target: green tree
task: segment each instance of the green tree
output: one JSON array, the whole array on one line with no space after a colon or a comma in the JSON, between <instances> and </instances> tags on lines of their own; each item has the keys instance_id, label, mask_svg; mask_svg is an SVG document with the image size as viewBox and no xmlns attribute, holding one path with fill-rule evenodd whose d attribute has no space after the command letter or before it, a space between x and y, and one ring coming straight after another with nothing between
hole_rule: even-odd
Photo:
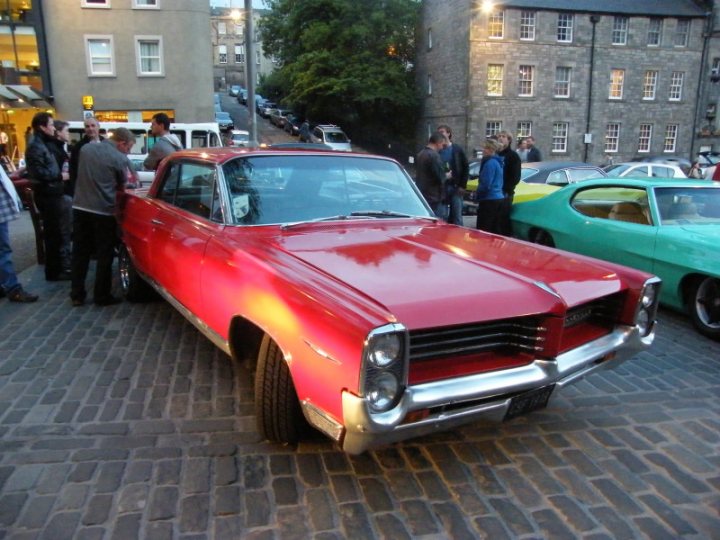
<instances>
[{"instance_id":1,"label":"green tree","mask_svg":"<svg viewBox=\"0 0 720 540\"><path fill-rule=\"evenodd\" d=\"M268 89L282 85L283 100L313 120L335 122L350 130L357 141L359 133L381 133L388 137L412 137L417 106L414 68L415 34L419 11L419 0L268 0L269 14L261 20L260 27L264 50L278 61L279 68L268 80Z\"/></svg>"}]
</instances>

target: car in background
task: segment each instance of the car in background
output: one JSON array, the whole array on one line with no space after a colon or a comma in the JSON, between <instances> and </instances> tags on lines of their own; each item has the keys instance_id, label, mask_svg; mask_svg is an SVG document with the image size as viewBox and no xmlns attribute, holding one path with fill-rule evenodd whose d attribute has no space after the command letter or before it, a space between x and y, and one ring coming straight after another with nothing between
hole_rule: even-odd
<instances>
[{"instance_id":1,"label":"car in background","mask_svg":"<svg viewBox=\"0 0 720 540\"><path fill-rule=\"evenodd\" d=\"M233 129L228 132L226 139L226 145L233 147L246 147L249 143L249 132L245 130L239 130Z\"/></svg>"},{"instance_id":2,"label":"car in background","mask_svg":"<svg viewBox=\"0 0 720 540\"><path fill-rule=\"evenodd\" d=\"M300 127L303 122L302 118L294 114L290 114L286 117L286 121L283 128L285 132L293 136L299 136Z\"/></svg>"},{"instance_id":3,"label":"car in background","mask_svg":"<svg viewBox=\"0 0 720 540\"><path fill-rule=\"evenodd\" d=\"M292 111L290 109L280 108L276 108L270 115L270 122L277 127L284 128L288 115L292 114Z\"/></svg>"},{"instance_id":4,"label":"car in background","mask_svg":"<svg viewBox=\"0 0 720 540\"><path fill-rule=\"evenodd\" d=\"M687 176L677 164L671 163L649 162L627 162L603 166L603 170L611 177L655 178L687 178Z\"/></svg>"},{"instance_id":5,"label":"car in background","mask_svg":"<svg viewBox=\"0 0 720 540\"><path fill-rule=\"evenodd\" d=\"M717 166L720 161L720 152L708 151L698 152L697 160L700 167L703 172L704 179L712 179L714 175Z\"/></svg>"},{"instance_id":6,"label":"car in background","mask_svg":"<svg viewBox=\"0 0 720 540\"><path fill-rule=\"evenodd\" d=\"M255 419L260 436L278 443L293 444L306 437L309 424L324 433L344 451L355 455L367 449L477 421L511 419L545 407L575 382L592 373L616 367L653 344L659 280L648 273L470 229L463 229L438 220L405 170L395 160L367 154L262 148L240 151L226 149L172 152L162 163L148 192L122 192L117 219L121 230L118 261L120 283L127 300L141 301L158 292L222 351L247 365L239 377L254 378L240 383L254 388ZM563 420L573 418L563 402Z\"/></svg>"},{"instance_id":7,"label":"car in background","mask_svg":"<svg viewBox=\"0 0 720 540\"><path fill-rule=\"evenodd\" d=\"M231 85L228 91L229 96L236 97L237 97L242 88L240 85Z\"/></svg>"},{"instance_id":8,"label":"car in background","mask_svg":"<svg viewBox=\"0 0 720 540\"><path fill-rule=\"evenodd\" d=\"M265 119L269 119L271 114L273 110L278 108L277 103L272 101L266 100L258 107L258 114Z\"/></svg>"},{"instance_id":9,"label":"car in background","mask_svg":"<svg viewBox=\"0 0 720 540\"><path fill-rule=\"evenodd\" d=\"M687 176L692 164L689 159L683 157L668 155L658 155L656 156L645 156L636 158L630 161L637 162L645 162L665 164L670 164L678 166L683 172Z\"/></svg>"},{"instance_id":10,"label":"car in background","mask_svg":"<svg viewBox=\"0 0 720 540\"><path fill-rule=\"evenodd\" d=\"M663 280L659 301L669 307L689 314L696 329L712 339L720 340L720 251L717 247L720 236L720 184L704 180L651 178L608 178L572 184L541 199L513 206L511 217L514 236L541 244L610 261L654 273Z\"/></svg>"},{"instance_id":11,"label":"car in background","mask_svg":"<svg viewBox=\"0 0 720 540\"><path fill-rule=\"evenodd\" d=\"M229 113L224 111L220 111L215 113L215 120L218 124L220 130L230 130L234 128L234 122L232 118Z\"/></svg>"},{"instance_id":12,"label":"car in background","mask_svg":"<svg viewBox=\"0 0 720 540\"><path fill-rule=\"evenodd\" d=\"M322 143L328 145L335 150L339 151L352 152L351 142L342 129L335 125L329 124L321 124L314 127L310 133L310 143Z\"/></svg>"},{"instance_id":13,"label":"car in background","mask_svg":"<svg viewBox=\"0 0 720 540\"><path fill-rule=\"evenodd\" d=\"M219 112L223 112L223 110L221 104L217 103L215 103L214 106L214 110L216 113Z\"/></svg>"},{"instance_id":14,"label":"car in background","mask_svg":"<svg viewBox=\"0 0 720 540\"><path fill-rule=\"evenodd\" d=\"M237 102L240 104L246 105L247 103L247 90L243 88L244 89L241 89L237 96Z\"/></svg>"},{"instance_id":15,"label":"car in background","mask_svg":"<svg viewBox=\"0 0 720 540\"><path fill-rule=\"evenodd\" d=\"M220 94L218 93L214 93L214 104L217 106L221 105L221 101Z\"/></svg>"}]
</instances>

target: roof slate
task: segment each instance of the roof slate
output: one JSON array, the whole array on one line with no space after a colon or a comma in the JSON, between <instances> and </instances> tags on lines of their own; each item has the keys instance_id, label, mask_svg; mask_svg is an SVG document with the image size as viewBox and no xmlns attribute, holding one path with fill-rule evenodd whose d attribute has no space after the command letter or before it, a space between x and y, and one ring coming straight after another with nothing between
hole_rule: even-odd
<instances>
[{"instance_id":1,"label":"roof slate","mask_svg":"<svg viewBox=\"0 0 720 540\"><path fill-rule=\"evenodd\" d=\"M624 0L538 0L501 0L496 2L499 6L525 8L540 10L567 11L578 12L618 14L634 16L704 17L709 10L704 9L692 0L634 0L630 1Z\"/></svg>"}]
</instances>

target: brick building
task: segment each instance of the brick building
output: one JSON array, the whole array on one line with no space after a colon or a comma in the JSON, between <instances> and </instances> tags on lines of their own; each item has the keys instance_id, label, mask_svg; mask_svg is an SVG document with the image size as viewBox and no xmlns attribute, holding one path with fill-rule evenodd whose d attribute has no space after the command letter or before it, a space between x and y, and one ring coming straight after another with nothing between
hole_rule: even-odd
<instances>
[{"instance_id":1,"label":"brick building","mask_svg":"<svg viewBox=\"0 0 720 540\"><path fill-rule=\"evenodd\" d=\"M589 0L500 0L490 3L477 0L447 0L443 2L423 1L418 43L418 86L423 94L417 141L422 142L438 123L445 122L453 126L456 140L472 150L486 137L505 129L519 136L534 135L545 159L577 160L601 163L611 158L617 162L643 155L667 154L688 156L700 148L695 136L700 133L710 104L716 102L705 95L717 91L710 81L710 63L715 61L720 73L720 45L713 56L713 40L705 37L712 28L709 10L693 0L651 0L600 2Z\"/></svg>"}]
</instances>

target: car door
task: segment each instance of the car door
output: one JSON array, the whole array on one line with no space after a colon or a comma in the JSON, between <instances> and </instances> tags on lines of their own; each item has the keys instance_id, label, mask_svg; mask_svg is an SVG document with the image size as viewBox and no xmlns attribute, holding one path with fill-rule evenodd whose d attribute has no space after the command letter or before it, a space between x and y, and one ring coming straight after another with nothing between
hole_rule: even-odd
<instances>
[{"instance_id":1,"label":"car door","mask_svg":"<svg viewBox=\"0 0 720 540\"><path fill-rule=\"evenodd\" d=\"M153 220L152 237L150 241L152 248L152 274L160 286L185 307L196 313L201 313L200 281L207 242L223 228L218 192L217 173L214 164L187 160L175 160L168 168L162 185L156 196L160 200L157 214Z\"/></svg>"},{"instance_id":2,"label":"car door","mask_svg":"<svg viewBox=\"0 0 720 540\"><path fill-rule=\"evenodd\" d=\"M557 247L622 264L652 273L658 228L650 215L646 189L604 186L578 190L569 201L569 210L575 217L569 225L573 228L562 241L556 242ZM613 209L621 206L637 207L638 213L634 215L615 213Z\"/></svg>"}]
</instances>

